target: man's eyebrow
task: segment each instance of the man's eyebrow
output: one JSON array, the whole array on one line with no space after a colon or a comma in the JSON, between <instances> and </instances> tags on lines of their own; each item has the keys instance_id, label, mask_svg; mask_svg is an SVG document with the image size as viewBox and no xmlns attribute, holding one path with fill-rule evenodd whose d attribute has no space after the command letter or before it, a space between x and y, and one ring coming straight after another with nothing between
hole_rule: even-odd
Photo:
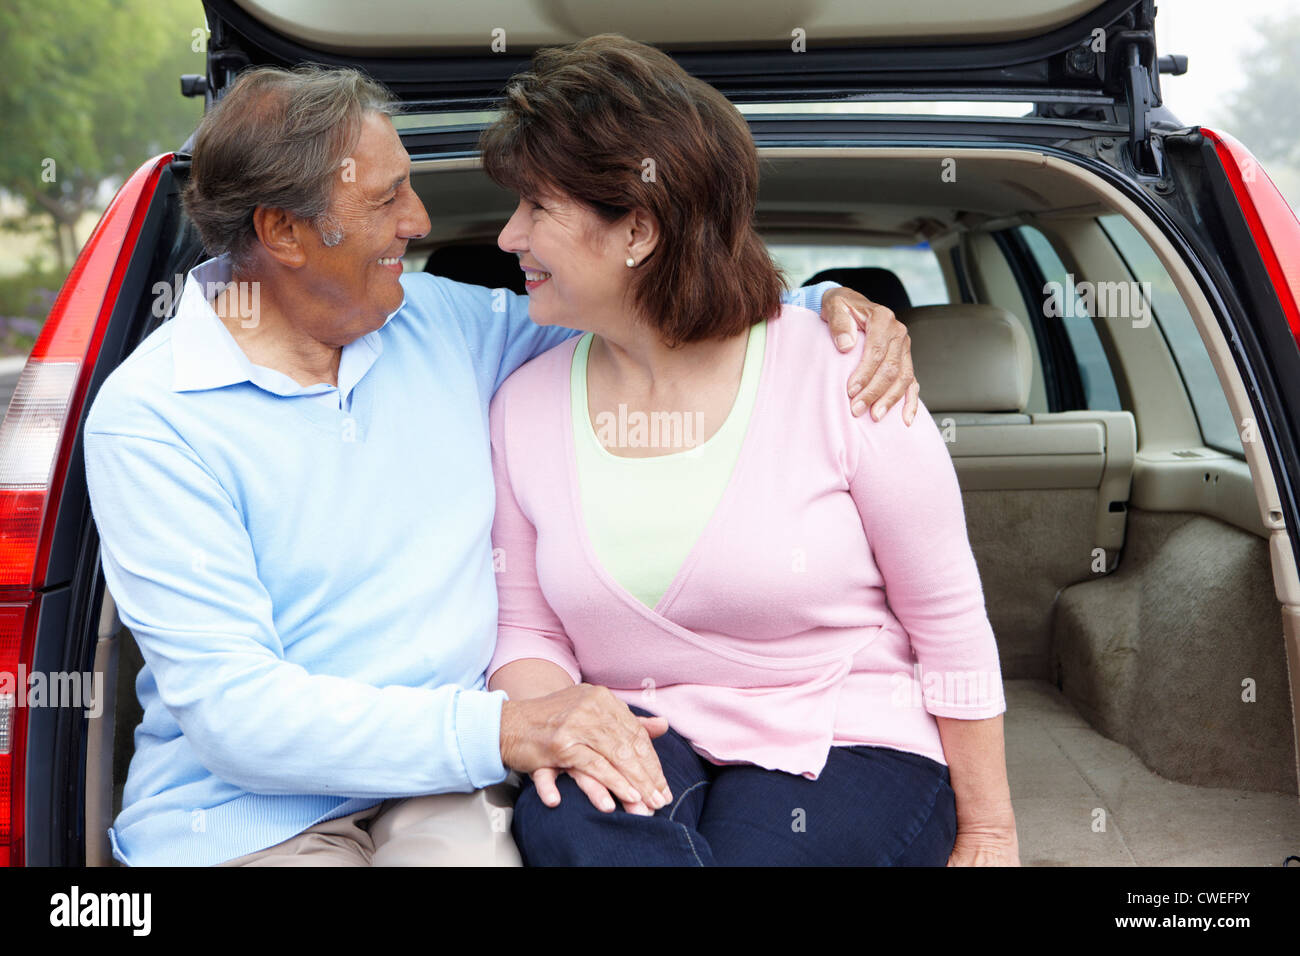
<instances>
[{"instance_id":1,"label":"man's eyebrow","mask_svg":"<svg viewBox=\"0 0 1300 956\"><path fill-rule=\"evenodd\" d=\"M378 195L385 195L397 189L408 178L406 174L404 174L395 178L390 185L380 192Z\"/></svg>"}]
</instances>

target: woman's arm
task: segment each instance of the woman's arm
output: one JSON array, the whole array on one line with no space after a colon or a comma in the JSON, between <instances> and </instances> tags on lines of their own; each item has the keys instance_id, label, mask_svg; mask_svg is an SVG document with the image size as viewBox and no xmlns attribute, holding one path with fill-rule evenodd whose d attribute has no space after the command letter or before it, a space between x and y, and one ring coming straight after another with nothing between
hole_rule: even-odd
<instances>
[{"instance_id":1,"label":"woman's arm","mask_svg":"<svg viewBox=\"0 0 1300 956\"><path fill-rule=\"evenodd\" d=\"M537 530L521 505L515 490L507 449L507 421L513 384L500 390L489 405L489 427L495 494L495 513L491 534L498 601L497 643L486 671L492 689L504 689L510 698L540 697L581 682L581 672L575 649L563 625L542 592L536 567ZM506 685L500 684L497 672L512 668ZM529 473L525 462L520 477L526 481ZM556 670L568 680L561 684Z\"/></svg>"},{"instance_id":2,"label":"woman's arm","mask_svg":"<svg viewBox=\"0 0 1300 956\"><path fill-rule=\"evenodd\" d=\"M889 607L906 630L921 674L923 706L936 720L957 803L957 839L949 861L951 865L1016 864L1018 855L1005 761L1002 714L1005 707L996 641L987 615L977 567L968 540L960 488L946 443L922 402L914 426L908 429L892 409L880 422L855 421L856 456L851 462L850 490L859 511L875 563L883 579Z\"/></svg>"},{"instance_id":3,"label":"woman's arm","mask_svg":"<svg viewBox=\"0 0 1300 956\"><path fill-rule=\"evenodd\" d=\"M520 701L543 697L575 687L582 677L573 643L542 592L536 569L537 531L519 503L511 479L506 448L506 418L510 392L509 385L498 392L491 404L489 417L496 498L496 509L492 534L498 596L498 643L486 670L490 689L505 691L509 699L502 708L503 733ZM625 719L641 724L635 747L610 759L631 780L635 777L623 763L642 770L661 787L657 796L642 786L639 801L623 796L626 811L648 815L673 799L650 740L667 732L667 720L634 715L620 701L616 708ZM556 779L560 772L567 772L596 807L609 813L617 809L609 788L590 774L575 769L543 767L530 773L542 802L553 807L561 801Z\"/></svg>"},{"instance_id":4,"label":"woman's arm","mask_svg":"<svg viewBox=\"0 0 1300 956\"><path fill-rule=\"evenodd\" d=\"M576 685L573 678L561 667L550 661L532 658L513 661L501 667L492 674L488 687L490 691L504 690L510 700L517 700L544 696Z\"/></svg>"},{"instance_id":5,"label":"woman's arm","mask_svg":"<svg viewBox=\"0 0 1300 956\"><path fill-rule=\"evenodd\" d=\"M945 757L948 763L951 785L956 796L957 838L949 862L950 866L1019 865L1018 840L1006 769L1003 727L1003 715L990 718L965 720L953 718L936 717Z\"/></svg>"}]
</instances>

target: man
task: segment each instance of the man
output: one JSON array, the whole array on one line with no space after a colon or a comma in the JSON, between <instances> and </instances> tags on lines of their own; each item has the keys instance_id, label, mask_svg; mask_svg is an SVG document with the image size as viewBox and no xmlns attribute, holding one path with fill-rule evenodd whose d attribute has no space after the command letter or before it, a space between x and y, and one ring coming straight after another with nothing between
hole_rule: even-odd
<instances>
[{"instance_id":1,"label":"man","mask_svg":"<svg viewBox=\"0 0 1300 956\"><path fill-rule=\"evenodd\" d=\"M99 390L85 428L87 476L108 586L145 659L136 687L143 708L121 812L109 834L116 858L126 864L349 865L519 862L509 836L510 772L574 768L597 778L628 807L647 813L672 799L650 742L667 723L636 717L607 690L583 685L538 700L514 701L485 688L483 673L495 641L496 599L489 532L494 508L486 415L492 394L513 369L574 333L529 323L526 298L422 275L401 276L401 256L430 226L409 179L410 161L391 123L387 93L355 71L251 70L205 118L198 133L184 203L214 258L191 271L174 317L143 342ZM887 311L839 289L831 334L852 336L854 320L875 309L871 340L898 374L861 391L855 401L917 402L904 333Z\"/></svg>"}]
</instances>

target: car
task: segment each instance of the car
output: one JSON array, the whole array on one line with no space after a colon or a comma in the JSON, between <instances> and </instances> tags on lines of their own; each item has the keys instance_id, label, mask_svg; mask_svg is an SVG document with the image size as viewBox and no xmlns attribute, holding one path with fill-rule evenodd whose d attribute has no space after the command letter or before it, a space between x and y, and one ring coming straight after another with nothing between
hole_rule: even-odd
<instances>
[{"instance_id":1,"label":"car","mask_svg":"<svg viewBox=\"0 0 1300 956\"><path fill-rule=\"evenodd\" d=\"M409 247L405 268L522 292L517 261L494 243L515 202L481 172L476 145L505 83L535 48L612 30L661 47L732 99L748 120L764 166L757 224L792 284L831 278L891 308L908 327L922 397L951 450L1005 679L1008 771L1025 865L1278 864L1300 848L1296 717L1300 686L1300 500L1300 224L1258 162L1227 132L1181 122L1162 105L1160 76L1185 70L1186 59L1157 53L1153 0L961 1L921 12L900 4L825 3L793 14L776 2L659 5L520 3L504 23L493 4L438 14L439 4L300 4L287 0L204 0L210 32L206 75L183 78L183 91L214 103L247 65L317 63L359 67L389 86L405 104L396 124L412 159L412 183L431 214L430 235ZM76 261L22 373L0 430L0 672L78 675L104 690L97 706L28 707L21 685L0 699L0 865L112 866L106 832L117 812L139 711L132 685L141 660L105 586L84 474L81 430L104 378L171 313L179 278L207 256L178 199L191 167L187 144L147 161L123 184Z\"/></svg>"}]
</instances>

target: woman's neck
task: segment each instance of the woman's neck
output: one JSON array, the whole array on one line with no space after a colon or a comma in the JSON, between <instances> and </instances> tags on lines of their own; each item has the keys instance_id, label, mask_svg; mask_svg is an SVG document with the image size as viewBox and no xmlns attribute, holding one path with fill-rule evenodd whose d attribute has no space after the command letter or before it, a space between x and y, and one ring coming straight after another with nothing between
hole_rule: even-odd
<instances>
[{"instance_id":1,"label":"woman's neck","mask_svg":"<svg viewBox=\"0 0 1300 956\"><path fill-rule=\"evenodd\" d=\"M690 383L702 384L720 379L738 382L748 339L748 329L730 338L702 340L669 347L656 330L642 323L627 323L611 335L595 332L588 358L589 367L594 366L606 383L637 394L682 393Z\"/></svg>"},{"instance_id":2,"label":"woman's neck","mask_svg":"<svg viewBox=\"0 0 1300 956\"><path fill-rule=\"evenodd\" d=\"M631 330L623 326L610 338L596 332L587 358L587 413L599 435L602 414L617 414L623 411L652 415L659 413L689 415L695 424L693 445L704 443L713 437L730 415L740 389L749 339L749 330L726 339L694 342L670 349L650 328L644 326ZM607 446L609 453L622 457L650 457L671 453L672 448Z\"/></svg>"}]
</instances>

